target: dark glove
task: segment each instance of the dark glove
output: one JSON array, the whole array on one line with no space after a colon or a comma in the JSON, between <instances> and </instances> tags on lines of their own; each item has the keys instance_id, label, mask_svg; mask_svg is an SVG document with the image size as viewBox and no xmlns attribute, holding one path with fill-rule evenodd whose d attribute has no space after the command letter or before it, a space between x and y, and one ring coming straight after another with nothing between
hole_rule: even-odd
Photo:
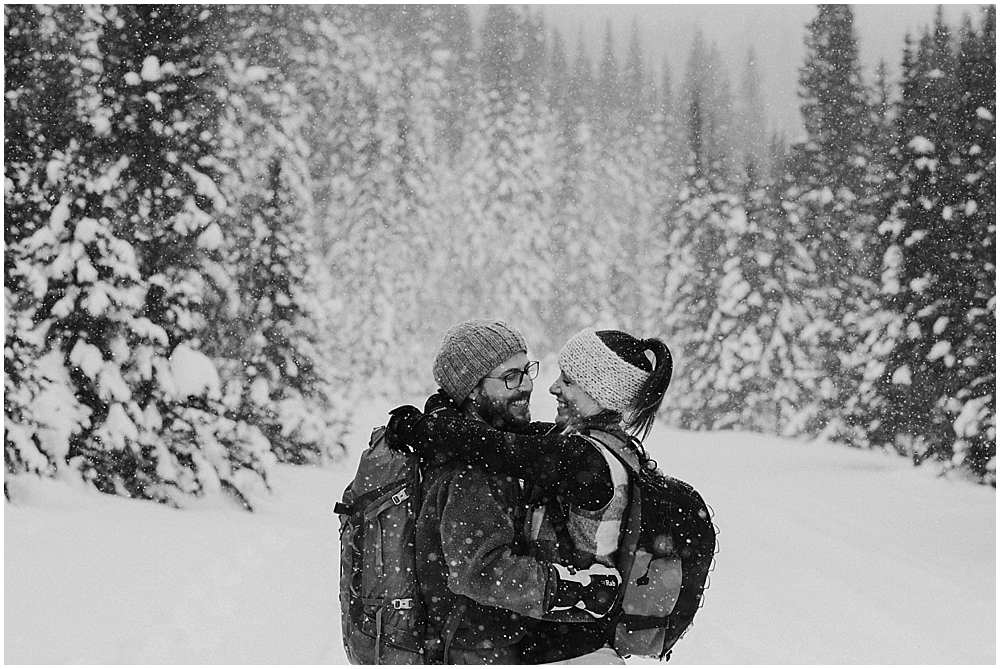
<instances>
[{"instance_id":1,"label":"dark glove","mask_svg":"<svg viewBox=\"0 0 1000 669\"><path fill-rule=\"evenodd\" d=\"M550 567L550 577L556 585L555 591L547 611L559 611L573 609L582 609L595 618L602 618L608 614L615 602L621 583L621 576L617 570L600 564L594 564L590 568L581 570L553 563Z\"/></svg>"},{"instance_id":2,"label":"dark glove","mask_svg":"<svg viewBox=\"0 0 1000 669\"><path fill-rule=\"evenodd\" d=\"M413 436L420 421L425 417L416 407L409 405L404 405L390 411L390 418L386 426L384 438L388 447L394 450L402 452L414 452L414 441Z\"/></svg>"}]
</instances>

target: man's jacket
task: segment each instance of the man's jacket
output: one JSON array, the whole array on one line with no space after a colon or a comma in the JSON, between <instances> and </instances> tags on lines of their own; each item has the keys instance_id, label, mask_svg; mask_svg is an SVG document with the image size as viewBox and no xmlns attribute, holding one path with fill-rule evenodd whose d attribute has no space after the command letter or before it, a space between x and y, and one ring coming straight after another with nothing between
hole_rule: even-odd
<instances>
[{"instance_id":1,"label":"man's jacket","mask_svg":"<svg viewBox=\"0 0 1000 669\"><path fill-rule=\"evenodd\" d=\"M437 453L424 469L423 502L417 519L416 540L417 569L423 600L428 610L428 661L440 661L444 650L435 647L446 636L449 616L459 606L466 606L450 647L454 649L477 650L487 661L510 663L519 661L517 644L526 631L522 616L542 617L549 592L549 565L525 556L526 548L522 534L524 507L519 481L486 466L454 462L446 453Z\"/></svg>"}]
</instances>

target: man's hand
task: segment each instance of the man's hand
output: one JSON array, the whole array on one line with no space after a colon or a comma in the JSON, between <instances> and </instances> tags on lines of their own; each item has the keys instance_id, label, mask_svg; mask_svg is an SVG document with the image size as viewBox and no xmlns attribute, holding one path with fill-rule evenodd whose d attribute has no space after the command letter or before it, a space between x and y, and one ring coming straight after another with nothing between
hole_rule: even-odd
<instances>
[{"instance_id":1,"label":"man's hand","mask_svg":"<svg viewBox=\"0 0 1000 669\"><path fill-rule=\"evenodd\" d=\"M596 618L602 618L608 614L615 602L621 583L621 576L617 570L600 564L594 564L590 568L581 570L553 563L551 568L557 581L553 601L547 610L554 611L567 610L575 608L584 610Z\"/></svg>"},{"instance_id":2,"label":"man's hand","mask_svg":"<svg viewBox=\"0 0 1000 669\"><path fill-rule=\"evenodd\" d=\"M405 405L392 410L386 428L384 437L388 448L402 452L414 452L413 436L417 426L424 416L415 406Z\"/></svg>"}]
</instances>

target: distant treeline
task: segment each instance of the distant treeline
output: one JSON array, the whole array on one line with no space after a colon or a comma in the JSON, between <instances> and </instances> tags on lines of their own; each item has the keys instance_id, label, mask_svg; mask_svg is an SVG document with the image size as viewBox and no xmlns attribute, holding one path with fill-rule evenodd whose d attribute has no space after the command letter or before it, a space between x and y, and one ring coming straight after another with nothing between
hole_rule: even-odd
<instances>
[{"instance_id":1,"label":"distant treeline","mask_svg":"<svg viewBox=\"0 0 1000 669\"><path fill-rule=\"evenodd\" d=\"M338 455L351 406L374 392L417 392L431 387L429 359L447 326L474 315L505 318L526 333L533 356L550 354L581 326L611 326L667 340L678 362L662 417L685 428L754 430L789 436L820 436L942 463L995 483L995 6L953 28L941 19L905 44L898 82L882 66L873 82L863 79L850 5L821 5L805 33L807 53L799 78L805 140L791 144L768 133L753 55L749 53L735 93L716 48L697 35L681 81L654 80L635 30L621 63L609 31L597 56L581 44L574 55L530 8L490 4L476 36L465 5L6 5L5 11L5 462L9 473L77 471L107 492L178 502L185 496L223 488L250 505L274 461L317 462Z\"/></svg>"}]
</instances>

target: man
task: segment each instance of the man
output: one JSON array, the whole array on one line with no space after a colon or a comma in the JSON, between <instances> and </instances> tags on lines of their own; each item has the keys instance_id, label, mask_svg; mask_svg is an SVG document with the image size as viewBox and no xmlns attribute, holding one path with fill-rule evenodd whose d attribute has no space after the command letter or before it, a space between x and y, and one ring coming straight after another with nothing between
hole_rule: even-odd
<instances>
[{"instance_id":1,"label":"man","mask_svg":"<svg viewBox=\"0 0 1000 669\"><path fill-rule=\"evenodd\" d=\"M484 464L469 464L451 457L446 447L431 453L423 464L424 486L416 527L417 572L428 617L425 645L428 663L471 664L520 664L519 642L526 632L522 615L538 618L553 611L581 608L596 617L606 614L620 580L616 572L599 565L571 574L564 568L528 557L523 532L525 506L519 481ZM529 403L538 364L528 361L524 337L504 322L481 319L462 322L447 331L434 362L434 377L448 397L433 396L425 409L429 414L450 401L467 417L507 431L525 426L530 420Z\"/></svg>"}]
</instances>

